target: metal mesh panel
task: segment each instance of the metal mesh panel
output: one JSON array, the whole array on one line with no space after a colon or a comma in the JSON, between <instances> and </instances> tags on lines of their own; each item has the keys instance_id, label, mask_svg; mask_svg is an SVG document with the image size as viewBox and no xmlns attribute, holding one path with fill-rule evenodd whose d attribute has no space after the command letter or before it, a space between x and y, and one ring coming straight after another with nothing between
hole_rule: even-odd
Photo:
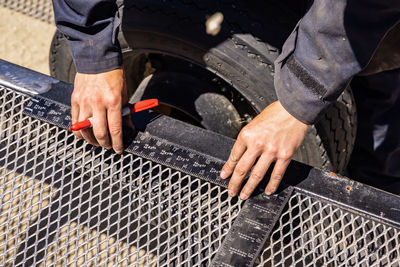
<instances>
[{"instance_id":1,"label":"metal mesh panel","mask_svg":"<svg viewBox=\"0 0 400 267\"><path fill-rule=\"evenodd\" d=\"M144 159L128 154L120 156L108 152L102 149L93 150L74 138L72 134L59 128L37 121L22 114L22 108L27 98L7 89L0 88L1 124L0 170L1 175L0 184L1 217L0 228L0 262L2 266L22 262L38 265L65 265L86 263L94 265L109 264L133 265L182 264L207 263L220 245L222 239L231 225L232 220L240 209L240 201L228 197L226 190Z\"/></svg>"},{"instance_id":2,"label":"metal mesh panel","mask_svg":"<svg viewBox=\"0 0 400 267\"><path fill-rule=\"evenodd\" d=\"M346 211L337 207L300 194L294 194L289 201L264 249L259 266L386 266L400 266L400 231L394 228Z\"/></svg>"},{"instance_id":3,"label":"metal mesh panel","mask_svg":"<svg viewBox=\"0 0 400 267\"><path fill-rule=\"evenodd\" d=\"M66 131L23 115L22 110L29 97L0 86L0 265L5 266L22 263L44 266L85 264L90 265L182 266L207 265L216 252L241 208L241 201L236 198L230 198L225 190L175 170L130 154L116 155L100 148L93 149ZM400 235L399 230L297 192L292 196L266 244L262 255L257 262L257 266L341 266L354 265L399 266Z\"/></svg>"},{"instance_id":4,"label":"metal mesh panel","mask_svg":"<svg viewBox=\"0 0 400 267\"><path fill-rule=\"evenodd\" d=\"M54 21L52 6L51 0L0 0L0 5L33 17L49 23L53 23Z\"/></svg>"}]
</instances>

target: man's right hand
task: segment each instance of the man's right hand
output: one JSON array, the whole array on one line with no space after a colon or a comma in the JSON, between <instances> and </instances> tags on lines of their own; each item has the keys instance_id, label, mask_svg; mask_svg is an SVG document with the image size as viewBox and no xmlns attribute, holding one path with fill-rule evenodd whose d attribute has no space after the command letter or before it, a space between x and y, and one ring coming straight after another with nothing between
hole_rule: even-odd
<instances>
[{"instance_id":1,"label":"man's right hand","mask_svg":"<svg viewBox=\"0 0 400 267\"><path fill-rule=\"evenodd\" d=\"M77 73L75 79L74 89L71 100L72 107L71 111L72 115L72 124L93 117L92 123L94 127L75 132L74 135L79 138L83 138L92 145L104 147L108 149L112 147L116 153L122 153L123 149L122 132L122 114L121 116L122 107L128 102L127 95L127 89L125 81L123 67L105 73L93 74L87 74Z\"/></svg>"}]
</instances>

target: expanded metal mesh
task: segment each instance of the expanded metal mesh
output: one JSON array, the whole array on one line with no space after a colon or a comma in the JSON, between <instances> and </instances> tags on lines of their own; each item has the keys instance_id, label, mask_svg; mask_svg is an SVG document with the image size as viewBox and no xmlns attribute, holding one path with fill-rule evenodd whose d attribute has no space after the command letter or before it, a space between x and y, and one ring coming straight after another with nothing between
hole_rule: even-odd
<instances>
[{"instance_id":1,"label":"expanded metal mesh","mask_svg":"<svg viewBox=\"0 0 400 267\"><path fill-rule=\"evenodd\" d=\"M400 231L397 229L349 212L334 206L300 194L295 194L290 199L263 251L260 266L400 266Z\"/></svg>"},{"instance_id":2,"label":"expanded metal mesh","mask_svg":"<svg viewBox=\"0 0 400 267\"><path fill-rule=\"evenodd\" d=\"M228 197L226 190L144 159L128 154L119 156L102 149L95 150L75 139L71 133L23 115L22 110L27 98L15 92L2 88L0 98L1 133L0 164L1 172L0 189L1 212L0 235L0 266L25 262L35 265L58 265L87 264L97 266L103 264L138 265L177 264L207 263L218 248L240 207L240 201Z\"/></svg>"},{"instance_id":3,"label":"expanded metal mesh","mask_svg":"<svg viewBox=\"0 0 400 267\"><path fill-rule=\"evenodd\" d=\"M21 114L23 107L28 101L27 97L0 85L0 266L24 264L47 266L85 265L96 266L109 265L128 266L188 266L209 264L240 210L242 202L236 198L229 198L226 190L162 165L130 154L116 155L100 148L94 149L64 130ZM257 266L336 266L359 265L399 266L400 234L399 230L302 194L296 192L289 201L273 232L266 243L262 255L257 261Z\"/></svg>"},{"instance_id":4,"label":"expanded metal mesh","mask_svg":"<svg viewBox=\"0 0 400 267\"><path fill-rule=\"evenodd\" d=\"M53 23L54 21L52 6L52 0L0 0L0 5L22 13L35 18L49 23Z\"/></svg>"}]
</instances>

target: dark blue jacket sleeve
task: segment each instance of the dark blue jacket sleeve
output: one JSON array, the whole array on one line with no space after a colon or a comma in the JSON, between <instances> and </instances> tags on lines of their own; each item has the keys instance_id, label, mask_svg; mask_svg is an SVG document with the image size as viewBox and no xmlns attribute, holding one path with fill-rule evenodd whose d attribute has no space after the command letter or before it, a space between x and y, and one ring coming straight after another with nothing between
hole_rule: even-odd
<instances>
[{"instance_id":1,"label":"dark blue jacket sleeve","mask_svg":"<svg viewBox=\"0 0 400 267\"><path fill-rule=\"evenodd\" d=\"M275 62L275 86L279 100L286 110L302 122L309 124L315 123L324 109L337 99L344 90L353 77L367 66L385 34L400 22L400 0L314 0L313 4L295 28L285 43L281 54Z\"/></svg>"},{"instance_id":2,"label":"dark blue jacket sleeve","mask_svg":"<svg viewBox=\"0 0 400 267\"><path fill-rule=\"evenodd\" d=\"M53 0L55 20L57 27L67 37L77 71L81 73L99 73L109 71L120 67L122 63L121 49L117 39L120 20L118 12L118 8L115 0L92 0L88 1L76 0Z\"/></svg>"}]
</instances>

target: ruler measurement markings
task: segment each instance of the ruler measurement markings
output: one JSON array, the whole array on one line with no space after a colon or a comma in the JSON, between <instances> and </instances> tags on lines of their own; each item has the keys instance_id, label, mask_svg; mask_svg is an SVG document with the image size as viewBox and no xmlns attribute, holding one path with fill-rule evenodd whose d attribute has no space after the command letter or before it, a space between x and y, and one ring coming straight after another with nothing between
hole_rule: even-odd
<instances>
[{"instance_id":1,"label":"ruler measurement markings","mask_svg":"<svg viewBox=\"0 0 400 267\"><path fill-rule=\"evenodd\" d=\"M252 266L261 249L288 199L292 191L289 193L269 197L263 194L248 199L235 219L233 224L220 247L212 262L212 266ZM225 162L213 157L181 146L163 139L153 136L148 133L138 132L138 135L127 148L126 151L141 157L180 171L227 189L229 180L220 179L219 172ZM24 109L25 114L58 126L64 128L69 127L71 122L70 107L52 100L46 99L39 96L34 96Z\"/></svg>"},{"instance_id":2,"label":"ruler measurement markings","mask_svg":"<svg viewBox=\"0 0 400 267\"><path fill-rule=\"evenodd\" d=\"M236 266L253 266L255 259L258 257L265 242L272 230L276 222L293 191L293 187L288 187L282 191L277 195L268 196L262 193L247 200L234 222L211 264L211 266L225 266L225 264ZM267 206L270 206L270 212L260 212L259 207Z\"/></svg>"}]
</instances>

